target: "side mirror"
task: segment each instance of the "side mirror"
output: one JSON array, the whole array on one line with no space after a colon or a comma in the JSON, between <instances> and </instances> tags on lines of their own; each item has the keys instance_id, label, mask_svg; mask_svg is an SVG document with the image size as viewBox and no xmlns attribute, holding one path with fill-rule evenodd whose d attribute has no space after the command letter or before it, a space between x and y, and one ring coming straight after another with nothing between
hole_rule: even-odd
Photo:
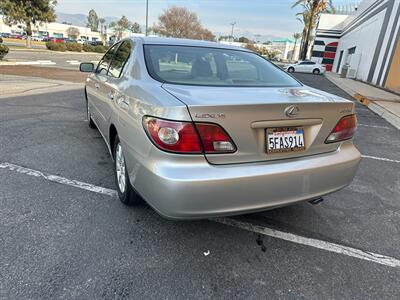
<instances>
[{"instance_id":1,"label":"side mirror","mask_svg":"<svg viewBox=\"0 0 400 300\"><path fill-rule=\"evenodd\" d=\"M92 63L81 63L80 66L80 71L82 72L86 72L90 73L94 71L94 64Z\"/></svg>"}]
</instances>

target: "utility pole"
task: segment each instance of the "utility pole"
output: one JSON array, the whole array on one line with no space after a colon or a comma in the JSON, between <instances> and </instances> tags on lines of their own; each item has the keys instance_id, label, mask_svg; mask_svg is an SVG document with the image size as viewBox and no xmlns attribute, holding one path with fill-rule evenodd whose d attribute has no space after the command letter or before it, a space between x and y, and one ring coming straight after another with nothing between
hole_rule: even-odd
<instances>
[{"instance_id":1,"label":"utility pole","mask_svg":"<svg viewBox=\"0 0 400 300\"><path fill-rule=\"evenodd\" d=\"M145 35L148 36L148 0L146 0L146 24L145 31Z\"/></svg>"},{"instance_id":2,"label":"utility pole","mask_svg":"<svg viewBox=\"0 0 400 300\"><path fill-rule=\"evenodd\" d=\"M233 36L234 26L236 25L236 21L232 22L234 23L230 23L231 27L231 37L232 41L231 42L235 41L234 40Z\"/></svg>"}]
</instances>

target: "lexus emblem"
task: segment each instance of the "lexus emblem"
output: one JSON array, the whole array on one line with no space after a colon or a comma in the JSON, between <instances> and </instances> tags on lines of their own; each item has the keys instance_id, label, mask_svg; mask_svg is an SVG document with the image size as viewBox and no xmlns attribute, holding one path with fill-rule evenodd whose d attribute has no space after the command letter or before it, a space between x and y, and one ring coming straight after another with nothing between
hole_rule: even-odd
<instances>
[{"instance_id":1,"label":"lexus emblem","mask_svg":"<svg viewBox=\"0 0 400 300\"><path fill-rule=\"evenodd\" d=\"M286 115L286 116L291 118L296 116L299 112L300 111L298 107L294 105L292 105L287 107L286 107L284 111Z\"/></svg>"}]
</instances>

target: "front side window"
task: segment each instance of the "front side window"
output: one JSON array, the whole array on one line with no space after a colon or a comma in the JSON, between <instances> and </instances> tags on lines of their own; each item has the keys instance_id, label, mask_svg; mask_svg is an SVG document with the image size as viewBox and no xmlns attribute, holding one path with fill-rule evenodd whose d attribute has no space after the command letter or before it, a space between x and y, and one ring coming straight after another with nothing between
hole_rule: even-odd
<instances>
[{"instance_id":1,"label":"front side window","mask_svg":"<svg viewBox=\"0 0 400 300\"><path fill-rule=\"evenodd\" d=\"M263 58L254 53L239 50L223 49L205 47L154 45L145 45L144 47L146 64L150 75L155 79L161 82L180 84L214 86L289 86L301 86L296 80Z\"/></svg>"},{"instance_id":2,"label":"front side window","mask_svg":"<svg viewBox=\"0 0 400 300\"><path fill-rule=\"evenodd\" d=\"M118 78L120 77L123 69L126 63L130 56L132 49L132 43L129 41L124 41L118 49L115 54L110 66L109 71L109 75Z\"/></svg>"},{"instance_id":3,"label":"front side window","mask_svg":"<svg viewBox=\"0 0 400 300\"><path fill-rule=\"evenodd\" d=\"M115 51L118 46L118 44L117 44L110 48L100 61L96 70L96 73L102 75L106 75L108 74L108 70L113 57Z\"/></svg>"}]
</instances>

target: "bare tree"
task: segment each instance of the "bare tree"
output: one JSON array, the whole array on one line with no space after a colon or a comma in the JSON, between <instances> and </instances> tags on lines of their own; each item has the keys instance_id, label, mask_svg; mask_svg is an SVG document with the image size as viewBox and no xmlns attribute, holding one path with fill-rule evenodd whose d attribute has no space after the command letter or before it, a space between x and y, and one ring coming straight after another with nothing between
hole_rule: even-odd
<instances>
[{"instance_id":1,"label":"bare tree","mask_svg":"<svg viewBox=\"0 0 400 300\"><path fill-rule=\"evenodd\" d=\"M211 31L203 27L201 23L196 14L183 7L171 6L162 13L158 18L158 23L153 25L151 31L162 36L182 38L186 38L208 40L214 40L215 38Z\"/></svg>"},{"instance_id":2,"label":"bare tree","mask_svg":"<svg viewBox=\"0 0 400 300\"><path fill-rule=\"evenodd\" d=\"M80 32L78 28L74 27L69 27L66 31L68 37L72 39L77 39L77 38L80 34Z\"/></svg>"}]
</instances>

